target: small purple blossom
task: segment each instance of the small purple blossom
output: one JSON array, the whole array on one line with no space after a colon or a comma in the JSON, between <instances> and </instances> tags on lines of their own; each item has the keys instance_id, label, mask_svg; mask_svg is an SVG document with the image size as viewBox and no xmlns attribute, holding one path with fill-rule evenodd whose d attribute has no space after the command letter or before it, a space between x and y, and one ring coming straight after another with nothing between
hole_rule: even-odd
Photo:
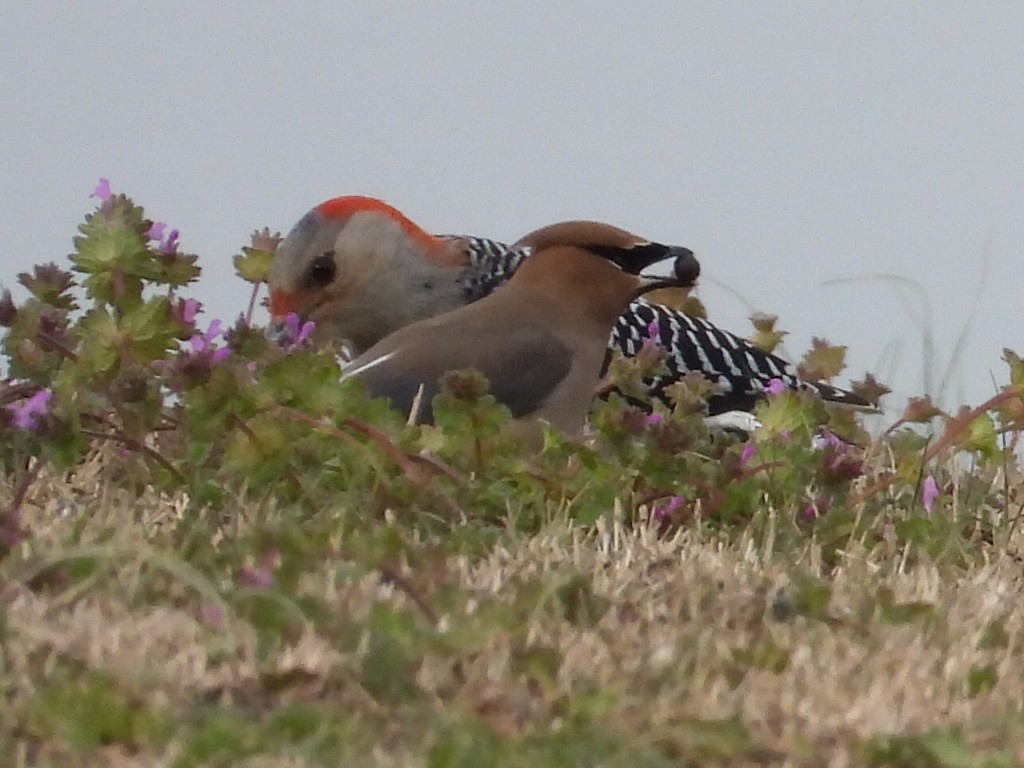
<instances>
[{"instance_id":1,"label":"small purple blossom","mask_svg":"<svg viewBox=\"0 0 1024 768\"><path fill-rule=\"evenodd\" d=\"M832 431L824 428L812 440L812 445L815 450L824 450L828 447L832 447L838 451L845 449L849 446Z\"/></svg>"},{"instance_id":2,"label":"small purple blossom","mask_svg":"<svg viewBox=\"0 0 1024 768\"><path fill-rule=\"evenodd\" d=\"M218 319L211 320L208 330L205 333L192 336L189 340L190 345L195 353L201 353L212 347L212 341L222 334L220 327L222 322Z\"/></svg>"},{"instance_id":3,"label":"small purple blossom","mask_svg":"<svg viewBox=\"0 0 1024 768\"><path fill-rule=\"evenodd\" d=\"M661 338L660 329L660 324L656 321L652 321L647 327L647 338L651 341L656 344L660 343Z\"/></svg>"},{"instance_id":4,"label":"small purple blossom","mask_svg":"<svg viewBox=\"0 0 1024 768\"><path fill-rule=\"evenodd\" d=\"M219 604L207 602L202 604L199 610L199 615L202 622L213 629L222 630L226 627L226 619L223 607Z\"/></svg>"},{"instance_id":5,"label":"small purple blossom","mask_svg":"<svg viewBox=\"0 0 1024 768\"><path fill-rule=\"evenodd\" d=\"M748 442L743 448L739 460L739 467L744 468L751 460L757 452L757 448L756 444Z\"/></svg>"},{"instance_id":6,"label":"small purple blossom","mask_svg":"<svg viewBox=\"0 0 1024 768\"><path fill-rule=\"evenodd\" d=\"M168 232L166 223L162 222L153 222L147 232L148 239L156 243L158 252L167 255L172 255L177 253L180 233L178 229L173 229Z\"/></svg>"},{"instance_id":7,"label":"small purple blossom","mask_svg":"<svg viewBox=\"0 0 1024 768\"><path fill-rule=\"evenodd\" d=\"M680 508L685 504L685 497L679 496L671 496L667 503L655 505L652 512L652 518L659 522L667 520Z\"/></svg>"},{"instance_id":8,"label":"small purple blossom","mask_svg":"<svg viewBox=\"0 0 1024 768\"><path fill-rule=\"evenodd\" d=\"M644 418L644 426L652 426L660 424L665 420L663 414L655 411L650 414Z\"/></svg>"},{"instance_id":9,"label":"small purple blossom","mask_svg":"<svg viewBox=\"0 0 1024 768\"><path fill-rule=\"evenodd\" d=\"M176 254L178 250L180 230L173 229L160 240L157 249L161 254L170 255Z\"/></svg>"},{"instance_id":10,"label":"small purple blossom","mask_svg":"<svg viewBox=\"0 0 1024 768\"><path fill-rule=\"evenodd\" d=\"M104 178L100 178L98 183L90 197L95 197L105 202L107 200L112 196L112 192L109 179Z\"/></svg>"},{"instance_id":11,"label":"small purple blossom","mask_svg":"<svg viewBox=\"0 0 1024 768\"><path fill-rule=\"evenodd\" d=\"M244 565L240 570L238 576L239 582L248 586L264 589L273 586L275 582L275 572L280 564L280 554L276 551L271 551L263 554L260 558L258 563L251 565Z\"/></svg>"},{"instance_id":12,"label":"small purple blossom","mask_svg":"<svg viewBox=\"0 0 1024 768\"><path fill-rule=\"evenodd\" d=\"M210 353L210 363L215 365L223 361L231 355L231 350L226 347L216 347L213 342L216 338L222 335L220 319L213 319L205 333L193 335L189 340L192 351L198 354Z\"/></svg>"},{"instance_id":13,"label":"small purple blossom","mask_svg":"<svg viewBox=\"0 0 1024 768\"><path fill-rule=\"evenodd\" d=\"M763 390L768 394L773 395L780 394L786 390L786 386L782 379L776 377L770 380Z\"/></svg>"},{"instance_id":14,"label":"small purple blossom","mask_svg":"<svg viewBox=\"0 0 1024 768\"><path fill-rule=\"evenodd\" d=\"M286 316L284 322L284 330L289 343L288 344L289 349L299 346L307 340L315 330L316 326L315 322L311 321L306 321L300 325L300 319L297 313L289 312Z\"/></svg>"},{"instance_id":15,"label":"small purple blossom","mask_svg":"<svg viewBox=\"0 0 1024 768\"><path fill-rule=\"evenodd\" d=\"M200 303L196 300L191 298L185 300L182 307L182 318L185 323L189 324L193 323L200 307Z\"/></svg>"},{"instance_id":16,"label":"small purple blossom","mask_svg":"<svg viewBox=\"0 0 1024 768\"><path fill-rule=\"evenodd\" d=\"M274 582L274 576L270 569L264 566L244 566L240 569L239 576L239 582L244 585L256 588L267 588L273 586Z\"/></svg>"},{"instance_id":17,"label":"small purple blossom","mask_svg":"<svg viewBox=\"0 0 1024 768\"><path fill-rule=\"evenodd\" d=\"M940 493L936 480L931 474L923 479L922 488L922 501L925 511L930 514L937 499Z\"/></svg>"},{"instance_id":18,"label":"small purple blossom","mask_svg":"<svg viewBox=\"0 0 1024 768\"><path fill-rule=\"evenodd\" d=\"M53 394L50 389L41 389L19 404L13 404L7 405L7 409L13 414L13 420L16 427L26 430L33 430L38 428L38 419L46 414Z\"/></svg>"},{"instance_id":19,"label":"small purple blossom","mask_svg":"<svg viewBox=\"0 0 1024 768\"><path fill-rule=\"evenodd\" d=\"M165 234L166 224L162 222L153 222L147 233L147 237L152 241L159 241L163 240Z\"/></svg>"}]
</instances>

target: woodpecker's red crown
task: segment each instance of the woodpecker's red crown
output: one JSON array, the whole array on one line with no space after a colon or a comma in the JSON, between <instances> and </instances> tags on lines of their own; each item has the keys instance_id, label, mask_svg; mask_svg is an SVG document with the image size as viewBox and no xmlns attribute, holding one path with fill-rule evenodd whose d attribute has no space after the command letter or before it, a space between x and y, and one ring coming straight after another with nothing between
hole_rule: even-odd
<instances>
[{"instance_id":1,"label":"woodpecker's red crown","mask_svg":"<svg viewBox=\"0 0 1024 768\"><path fill-rule=\"evenodd\" d=\"M441 241L408 218L401 211L380 199L366 196L351 195L333 198L318 205L313 209L327 219L338 221L349 220L354 214L374 212L385 216L397 222L409 238L428 248L437 247Z\"/></svg>"}]
</instances>

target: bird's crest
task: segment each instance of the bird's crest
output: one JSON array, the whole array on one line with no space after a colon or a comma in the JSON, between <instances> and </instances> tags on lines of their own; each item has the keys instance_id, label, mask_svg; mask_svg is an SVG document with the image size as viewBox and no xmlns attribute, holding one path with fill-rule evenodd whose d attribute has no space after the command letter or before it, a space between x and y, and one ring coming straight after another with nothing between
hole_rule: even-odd
<instances>
[{"instance_id":1,"label":"bird's crest","mask_svg":"<svg viewBox=\"0 0 1024 768\"><path fill-rule=\"evenodd\" d=\"M670 259L674 259L672 280L678 285L692 287L699 275L700 267L692 251L684 247L666 245L649 241L625 230L600 222L579 220L556 223L534 231L519 239L513 248L531 247L536 251L565 246L575 247L589 251L613 263L628 274L639 275L645 269L653 264Z\"/></svg>"},{"instance_id":2,"label":"bird's crest","mask_svg":"<svg viewBox=\"0 0 1024 768\"><path fill-rule=\"evenodd\" d=\"M380 214L396 222L410 239L423 247L430 255L451 251L445 241L438 237L429 233L396 208L380 199L366 196L351 195L338 197L326 201L317 206L315 210L327 219L344 220L361 213L375 213Z\"/></svg>"}]
</instances>

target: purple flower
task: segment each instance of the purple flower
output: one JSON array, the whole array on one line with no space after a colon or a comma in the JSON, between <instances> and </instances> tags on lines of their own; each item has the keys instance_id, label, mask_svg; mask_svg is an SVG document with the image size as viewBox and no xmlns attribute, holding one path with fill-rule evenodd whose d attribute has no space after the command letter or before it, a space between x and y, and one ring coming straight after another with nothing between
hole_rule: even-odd
<instances>
[{"instance_id":1,"label":"purple flower","mask_svg":"<svg viewBox=\"0 0 1024 768\"><path fill-rule=\"evenodd\" d=\"M247 586L258 588L267 588L273 586L274 582L274 576L270 569L264 566L244 566L240 569L239 576L239 582Z\"/></svg>"},{"instance_id":2,"label":"purple flower","mask_svg":"<svg viewBox=\"0 0 1024 768\"><path fill-rule=\"evenodd\" d=\"M655 505L652 512L652 518L657 521L661 522L670 518L672 514L685 504L685 498L681 496L671 496L667 503Z\"/></svg>"},{"instance_id":3,"label":"purple flower","mask_svg":"<svg viewBox=\"0 0 1024 768\"><path fill-rule=\"evenodd\" d=\"M41 389L19 404L11 404L6 407L13 415L13 420L16 427L27 430L38 428L38 419L47 413L49 404L52 397L52 391L48 389Z\"/></svg>"},{"instance_id":4,"label":"purple flower","mask_svg":"<svg viewBox=\"0 0 1024 768\"><path fill-rule=\"evenodd\" d=\"M199 310L200 305L198 301L190 298L185 300L182 309L182 318L185 323L189 324L193 323L196 315Z\"/></svg>"},{"instance_id":5,"label":"purple flower","mask_svg":"<svg viewBox=\"0 0 1024 768\"><path fill-rule=\"evenodd\" d=\"M112 196L112 192L109 180L105 178L100 178L98 183L90 197L96 197L102 201L106 201Z\"/></svg>"},{"instance_id":6,"label":"purple flower","mask_svg":"<svg viewBox=\"0 0 1024 768\"><path fill-rule=\"evenodd\" d=\"M922 488L922 502L926 512L930 514L936 500L940 494L936 480L933 476L929 475L923 479Z\"/></svg>"},{"instance_id":7,"label":"purple flower","mask_svg":"<svg viewBox=\"0 0 1024 768\"><path fill-rule=\"evenodd\" d=\"M664 415L658 412L653 412L644 418L644 426L651 426L655 425L660 424L664 421Z\"/></svg>"},{"instance_id":8,"label":"purple flower","mask_svg":"<svg viewBox=\"0 0 1024 768\"><path fill-rule=\"evenodd\" d=\"M744 468L756 454L757 448L756 444L748 442L743 448L739 460L739 467Z\"/></svg>"},{"instance_id":9,"label":"purple flower","mask_svg":"<svg viewBox=\"0 0 1024 768\"><path fill-rule=\"evenodd\" d=\"M153 222L147 232L147 236L149 240L157 243L157 250L161 253L167 255L172 255L177 253L180 232L176 228L167 232L167 225L163 222Z\"/></svg>"},{"instance_id":10,"label":"purple flower","mask_svg":"<svg viewBox=\"0 0 1024 768\"><path fill-rule=\"evenodd\" d=\"M647 327L647 338L656 344L660 342L660 324L656 321L652 321Z\"/></svg>"},{"instance_id":11,"label":"purple flower","mask_svg":"<svg viewBox=\"0 0 1024 768\"><path fill-rule=\"evenodd\" d=\"M779 378L772 378L764 389L767 394L774 395L780 394L786 390L786 384Z\"/></svg>"},{"instance_id":12,"label":"purple flower","mask_svg":"<svg viewBox=\"0 0 1024 768\"><path fill-rule=\"evenodd\" d=\"M218 347L213 344L214 340L222 334L220 319L214 319L210 324L207 331L200 335L193 335L189 340L192 351L198 354L210 353L210 363L215 365L223 361L231 355L231 350L226 347Z\"/></svg>"},{"instance_id":13,"label":"purple flower","mask_svg":"<svg viewBox=\"0 0 1024 768\"><path fill-rule=\"evenodd\" d=\"M210 324L207 331L200 335L198 334L191 337L189 342L194 352L201 353L211 348L213 340L222 334L220 328L222 322L218 319L214 319Z\"/></svg>"},{"instance_id":14,"label":"purple flower","mask_svg":"<svg viewBox=\"0 0 1024 768\"><path fill-rule=\"evenodd\" d=\"M167 255L172 255L177 253L179 242L179 230L173 228L166 236L162 238L157 247L158 252Z\"/></svg>"},{"instance_id":15,"label":"purple flower","mask_svg":"<svg viewBox=\"0 0 1024 768\"><path fill-rule=\"evenodd\" d=\"M285 332L289 342L289 349L299 346L307 340L315 330L315 322L311 321L306 321L300 326L300 320L299 315L293 312L289 312L285 318Z\"/></svg>"},{"instance_id":16,"label":"purple flower","mask_svg":"<svg viewBox=\"0 0 1024 768\"><path fill-rule=\"evenodd\" d=\"M812 447L816 450L824 450L830 446L838 452L845 449L849 446L841 440L836 434L826 428L822 428L819 433L812 440Z\"/></svg>"},{"instance_id":17,"label":"purple flower","mask_svg":"<svg viewBox=\"0 0 1024 768\"><path fill-rule=\"evenodd\" d=\"M162 222L153 222L147 233L148 238L152 241L160 241L164 238L165 230L167 225Z\"/></svg>"},{"instance_id":18,"label":"purple flower","mask_svg":"<svg viewBox=\"0 0 1024 768\"><path fill-rule=\"evenodd\" d=\"M226 625L226 620L222 605L210 602L201 604L199 611L200 619L209 626L217 630L223 630Z\"/></svg>"},{"instance_id":19,"label":"purple flower","mask_svg":"<svg viewBox=\"0 0 1024 768\"><path fill-rule=\"evenodd\" d=\"M271 551L263 554L260 558L258 563L243 565L238 574L239 582L250 587L265 588L273 586L275 582L274 574L280 565L280 554L276 551Z\"/></svg>"}]
</instances>

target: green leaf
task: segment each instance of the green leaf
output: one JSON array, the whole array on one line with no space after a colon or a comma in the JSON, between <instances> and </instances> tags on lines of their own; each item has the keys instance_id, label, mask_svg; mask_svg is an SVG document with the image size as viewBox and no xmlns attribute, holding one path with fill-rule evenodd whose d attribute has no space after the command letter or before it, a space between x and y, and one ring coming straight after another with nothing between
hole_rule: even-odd
<instances>
[{"instance_id":1,"label":"green leaf","mask_svg":"<svg viewBox=\"0 0 1024 768\"><path fill-rule=\"evenodd\" d=\"M985 664L983 665L973 665L968 673L967 680L967 687L968 695L973 698L977 696L990 692L996 685L999 678L995 664Z\"/></svg>"},{"instance_id":2,"label":"green leaf","mask_svg":"<svg viewBox=\"0 0 1024 768\"><path fill-rule=\"evenodd\" d=\"M987 650L1007 648L1009 646L1010 636L1006 628L1006 624L1005 619L996 619L988 623L985 627L980 638L977 646L979 650Z\"/></svg>"},{"instance_id":3,"label":"green leaf","mask_svg":"<svg viewBox=\"0 0 1024 768\"><path fill-rule=\"evenodd\" d=\"M1011 384L1019 389L1024 390L1024 359L1008 348L1003 348L1003 358L1010 370L1010 376Z\"/></svg>"},{"instance_id":4,"label":"green leaf","mask_svg":"<svg viewBox=\"0 0 1024 768\"><path fill-rule=\"evenodd\" d=\"M234 255L233 262L236 273L240 278L248 282L257 284L266 282L269 271L274 258L274 254L264 250L245 247L242 254Z\"/></svg>"},{"instance_id":5,"label":"green leaf","mask_svg":"<svg viewBox=\"0 0 1024 768\"><path fill-rule=\"evenodd\" d=\"M988 413L983 413L971 421L966 434L960 444L963 449L979 452L983 457L991 459L1000 454L999 442L994 421Z\"/></svg>"}]
</instances>

